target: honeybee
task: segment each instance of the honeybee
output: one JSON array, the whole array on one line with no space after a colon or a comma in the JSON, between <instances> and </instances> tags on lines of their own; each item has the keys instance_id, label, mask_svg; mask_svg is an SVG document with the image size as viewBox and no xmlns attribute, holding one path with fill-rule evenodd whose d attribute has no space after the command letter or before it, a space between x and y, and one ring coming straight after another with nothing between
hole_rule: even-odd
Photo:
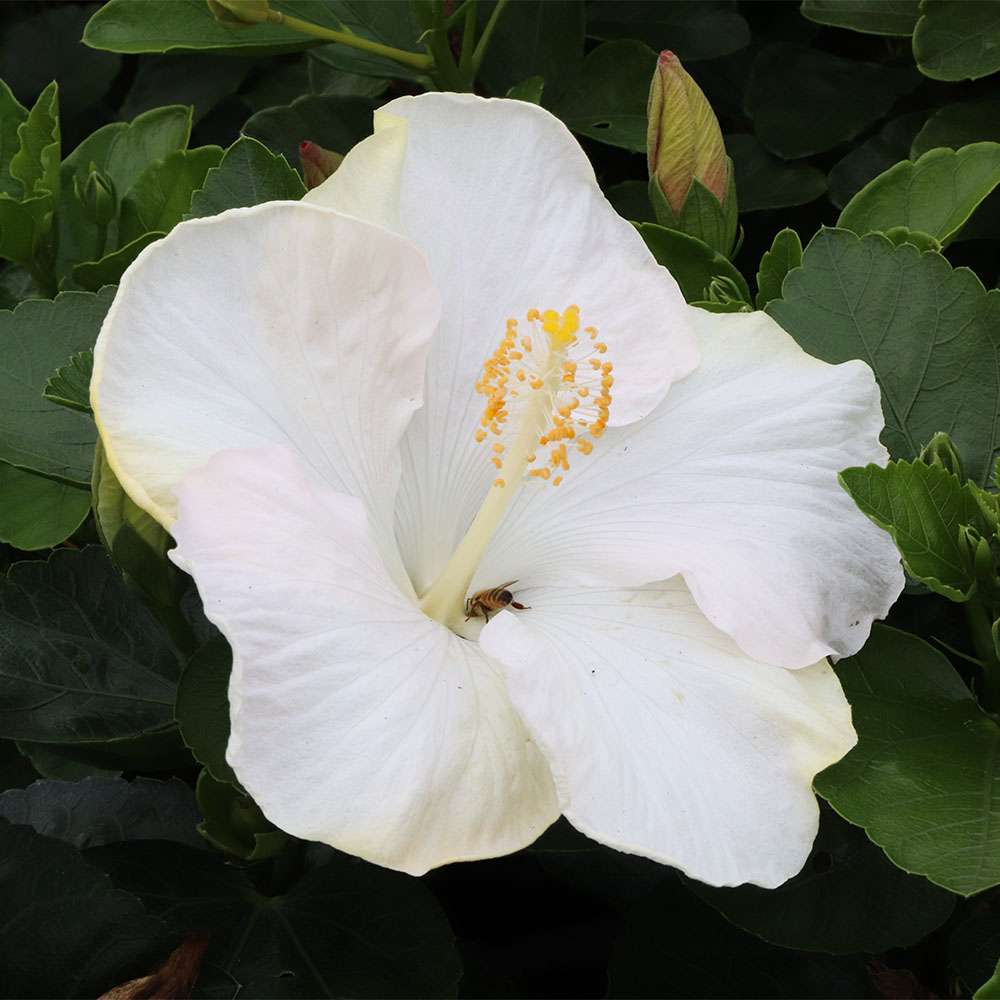
<instances>
[{"instance_id":1,"label":"honeybee","mask_svg":"<svg viewBox=\"0 0 1000 1000\"><path fill-rule=\"evenodd\" d=\"M493 588L481 590L465 601L466 621L476 617L482 617L488 622L491 614L509 607L519 610L525 610L529 607L514 600L512 592L508 588L518 581L512 580Z\"/></svg>"}]
</instances>

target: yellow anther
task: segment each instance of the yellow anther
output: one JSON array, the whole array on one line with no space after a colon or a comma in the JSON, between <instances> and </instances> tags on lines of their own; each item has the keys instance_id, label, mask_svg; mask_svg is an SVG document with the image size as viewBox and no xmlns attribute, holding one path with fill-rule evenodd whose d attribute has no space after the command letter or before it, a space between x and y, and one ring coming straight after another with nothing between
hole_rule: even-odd
<instances>
[{"instance_id":1,"label":"yellow anther","mask_svg":"<svg viewBox=\"0 0 1000 1000\"><path fill-rule=\"evenodd\" d=\"M601 369L601 362L597 359L591 359L589 361L590 367L596 371Z\"/></svg>"},{"instance_id":2,"label":"yellow anther","mask_svg":"<svg viewBox=\"0 0 1000 1000\"><path fill-rule=\"evenodd\" d=\"M542 388L544 384L543 380L535 376L531 378L529 383L532 389L538 390Z\"/></svg>"},{"instance_id":3,"label":"yellow anther","mask_svg":"<svg viewBox=\"0 0 1000 1000\"><path fill-rule=\"evenodd\" d=\"M526 460L529 464L536 462L536 455L533 453L526 455Z\"/></svg>"},{"instance_id":4,"label":"yellow anther","mask_svg":"<svg viewBox=\"0 0 1000 1000\"><path fill-rule=\"evenodd\" d=\"M593 443L585 439L578 440L577 446L581 453L588 456L593 450Z\"/></svg>"},{"instance_id":5,"label":"yellow anther","mask_svg":"<svg viewBox=\"0 0 1000 1000\"><path fill-rule=\"evenodd\" d=\"M534 322L539 320L541 314L538 309L534 308L528 310L527 315L527 320L530 322Z\"/></svg>"},{"instance_id":6,"label":"yellow anther","mask_svg":"<svg viewBox=\"0 0 1000 1000\"><path fill-rule=\"evenodd\" d=\"M493 486L502 488L505 487L505 480L501 478L494 479Z\"/></svg>"},{"instance_id":7,"label":"yellow anther","mask_svg":"<svg viewBox=\"0 0 1000 1000\"><path fill-rule=\"evenodd\" d=\"M552 486L558 486L562 482L563 478L562 476L556 476L552 481Z\"/></svg>"},{"instance_id":8,"label":"yellow anther","mask_svg":"<svg viewBox=\"0 0 1000 1000\"><path fill-rule=\"evenodd\" d=\"M577 390L578 397L585 398L589 395L589 388L585 386L581 387Z\"/></svg>"},{"instance_id":9,"label":"yellow anther","mask_svg":"<svg viewBox=\"0 0 1000 1000\"><path fill-rule=\"evenodd\" d=\"M526 336L521 338L521 345L524 350L525 351L530 353L532 350L532 341L530 337Z\"/></svg>"},{"instance_id":10,"label":"yellow anther","mask_svg":"<svg viewBox=\"0 0 1000 1000\"><path fill-rule=\"evenodd\" d=\"M606 353L607 349L607 345L602 342L598 342L594 344L595 350L602 354Z\"/></svg>"},{"instance_id":11,"label":"yellow anther","mask_svg":"<svg viewBox=\"0 0 1000 1000\"><path fill-rule=\"evenodd\" d=\"M548 479L550 475L550 470L546 467L536 469L532 469L529 474L530 476L540 478L544 480Z\"/></svg>"},{"instance_id":12,"label":"yellow anther","mask_svg":"<svg viewBox=\"0 0 1000 1000\"><path fill-rule=\"evenodd\" d=\"M495 457L491 459L491 460L496 469L502 468L502 462L499 458Z\"/></svg>"},{"instance_id":13,"label":"yellow anther","mask_svg":"<svg viewBox=\"0 0 1000 1000\"><path fill-rule=\"evenodd\" d=\"M487 437L486 432L480 429L475 432L475 439L478 443L482 443Z\"/></svg>"},{"instance_id":14,"label":"yellow anther","mask_svg":"<svg viewBox=\"0 0 1000 1000\"><path fill-rule=\"evenodd\" d=\"M519 369L516 374L517 379L523 383L526 379L526 374L523 369Z\"/></svg>"},{"instance_id":15,"label":"yellow anther","mask_svg":"<svg viewBox=\"0 0 1000 1000\"><path fill-rule=\"evenodd\" d=\"M504 445L499 443L495 443L491 446L493 451L498 454L502 453L504 450Z\"/></svg>"}]
</instances>

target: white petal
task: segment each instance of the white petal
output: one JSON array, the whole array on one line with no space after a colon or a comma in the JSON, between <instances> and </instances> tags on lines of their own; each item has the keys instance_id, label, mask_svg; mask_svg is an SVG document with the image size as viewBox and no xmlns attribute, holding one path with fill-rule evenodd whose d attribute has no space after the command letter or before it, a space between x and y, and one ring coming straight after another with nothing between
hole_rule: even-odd
<instances>
[{"instance_id":1,"label":"white petal","mask_svg":"<svg viewBox=\"0 0 1000 1000\"><path fill-rule=\"evenodd\" d=\"M352 149L334 173L323 183L306 194L302 200L376 223L394 231L399 229L399 202L401 181L407 145L408 127L407 120L378 109L374 116L375 132Z\"/></svg>"},{"instance_id":2,"label":"white petal","mask_svg":"<svg viewBox=\"0 0 1000 1000\"><path fill-rule=\"evenodd\" d=\"M765 313L718 315L694 309L703 360L697 371L675 387L654 414L637 426L609 431L589 459L578 455L558 492L549 487L522 491L485 558L473 586L483 587L518 578L523 586L561 581L632 586L682 573L705 615L754 658L788 667L806 666L829 654L849 656L862 647L874 619L884 617L904 585L898 555L889 537L866 519L839 485L837 474L846 467L884 461L887 453L877 440L883 424L878 387L869 368L859 360L833 366L808 356Z\"/></svg>"},{"instance_id":3,"label":"white petal","mask_svg":"<svg viewBox=\"0 0 1000 1000\"><path fill-rule=\"evenodd\" d=\"M363 498L373 512L387 518L399 479L399 441L422 396L427 349L438 318L438 298L420 253L404 240L376 226L317 207L292 203L271 203L182 224L143 252L124 277L96 345L92 400L112 468L134 500L167 526L174 516L173 487L220 449L287 443L333 487Z\"/></svg>"},{"instance_id":4,"label":"white petal","mask_svg":"<svg viewBox=\"0 0 1000 1000\"><path fill-rule=\"evenodd\" d=\"M801 869L816 834L819 810L810 785L816 773L841 758L856 742L848 705L835 674L825 661L795 672L752 661L704 618L679 578L629 591L542 588L519 593L532 610L500 613L481 633L485 651L503 663L512 700L550 762L566 817L583 833L612 847L669 864L708 884L777 886Z\"/></svg>"},{"instance_id":5,"label":"white petal","mask_svg":"<svg viewBox=\"0 0 1000 1000\"><path fill-rule=\"evenodd\" d=\"M473 387L484 362L500 341L508 316L523 320L527 310L579 306L584 324L598 327L618 376L612 423L628 424L651 411L673 381L689 372L698 361L683 299L671 275L657 265L634 228L615 213L601 192L584 152L563 124L543 109L521 101L487 100L470 95L430 94L393 101L383 111L408 121L408 144L400 184L399 231L423 249L444 301L442 323L431 354L425 405L405 437L405 472L399 510L399 534L409 570L419 590L431 582L469 524L495 474L487 455L472 439L484 403ZM365 213L357 195L352 157L369 163L370 151L357 147L323 188L325 205L382 221L384 198L371 188L372 208ZM344 168L349 195L341 195L339 177Z\"/></svg>"},{"instance_id":6,"label":"white petal","mask_svg":"<svg viewBox=\"0 0 1000 1000\"><path fill-rule=\"evenodd\" d=\"M300 838L321 841L384 866L416 874L452 861L502 855L527 845L559 815L549 769L509 703L500 671L481 651L424 616L396 587L382 566L360 502L330 489L286 448L222 452L180 487L175 561L195 576L207 613L234 647L234 665L230 685L232 732L226 758L270 821Z\"/></svg>"}]
</instances>

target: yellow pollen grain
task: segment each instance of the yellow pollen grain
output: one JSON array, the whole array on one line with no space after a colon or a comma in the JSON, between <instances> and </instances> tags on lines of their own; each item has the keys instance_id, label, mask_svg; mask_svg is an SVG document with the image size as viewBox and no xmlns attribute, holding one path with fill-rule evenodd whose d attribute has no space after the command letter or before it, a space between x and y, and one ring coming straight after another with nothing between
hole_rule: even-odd
<instances>
[{"instance_id":1,"label":"yellow pollen grain","mask_svg":"<svg viewBox=\"0 0 1000 1000\"><path fill-rule=\"evenodd\" d=\"M505 480L501 478L494 479L493 486L502 488L506 485Z\"/></svg>"},{"instance_id":2,"label":"yellow pollen grain","mask_svg":"<svg viewBox=\"0 0 1000 1000\"><path fill-rule=\"evenodd\" d=\"M547 480L550 475L550 470L546 467L535 469L530 470L530 476Z\"/></svg>"},{"instance_id":3,"label":"yellow pollen grain","mask_svg":"<svg viewBox=\"0 0 1000 1000\"><path fill-rule=\"evenodd\" d=\"M499 443L494 443L492 446L492 450L498 454L502 453L504 450L504 445Z\"/></svg>"},{"instance_id":4,"label":"yellow pollen grain","mask_svg":"<svg viewBox=\"0 0 1000 1000\"><path fill-rule=\"evenodd\" d=\"M578 440L577 446L581 453L588 456L593 450L593 443L585 439Z\"/></svg>"},{"instance_id":5,"label":"yellow pollen grain","mask_svg":"<svg viewBox=\"0 0 1000 1000\"><path fill-rule=\"evenodd\" d=\"M563 476L556 476L552 481L552 486L559 486L563 480Z\"/></svg>"}]
</instances>

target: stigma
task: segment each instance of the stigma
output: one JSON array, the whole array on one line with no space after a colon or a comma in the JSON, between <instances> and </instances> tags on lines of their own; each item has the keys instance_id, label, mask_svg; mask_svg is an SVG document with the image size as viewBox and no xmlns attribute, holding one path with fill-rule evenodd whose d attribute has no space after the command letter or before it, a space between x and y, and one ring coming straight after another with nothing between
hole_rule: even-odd
<instances>
[{"instance_id":1,"label":"stigma","mask_svg":"<svg viewBox=\"0 0 1000 1000\"><path fill-rule=\"evenodd\" d=\"M613 363L606 358L607 348L594 326L581 327L580 307L571 305L563 311L531 309L525 314L523 327L516 317L508 319L499 345L485 361L475 390L486 399L475 435L476 441L488 446L488 459L499 475L509 463L504 440L508 426L519 426L519 417L535 422L533 447L520 468L511 471L515 477L559 486L576 455L588 456L606 428L612 403ZM498 476L493 486L506 486L510 475Z\"/></svg>"},{"instance_id":2,"label":"stigma","mask_svg":"<svg viewBox=\"0 0 1000 1000\"><path fill-rule=\"evenodd\" d=\"M508 319L497 347L484 362L474 389L485 399L482 413L472 433L485 450L494 478L473 521L437 580L419 600L425 614L463 635L468 590L479 563L517 491L527 484L559 486L578 456L589 456L606 429L612 404L613 366L606 356L607 348L594 326L582 326L579 306L571 305L562 311L529 309L522 322L515 318Z\"/></svg>"}]
</instances>

